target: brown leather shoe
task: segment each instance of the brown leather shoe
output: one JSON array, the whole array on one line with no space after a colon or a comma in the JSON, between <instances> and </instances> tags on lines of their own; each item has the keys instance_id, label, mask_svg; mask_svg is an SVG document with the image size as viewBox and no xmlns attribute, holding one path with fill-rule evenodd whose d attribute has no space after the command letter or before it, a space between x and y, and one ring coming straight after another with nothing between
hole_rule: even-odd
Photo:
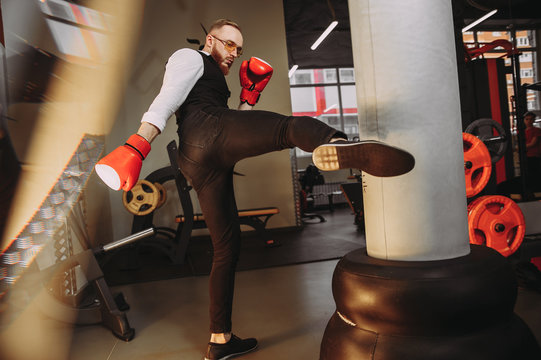
<instances>
[{"instance_id":1,"label":"brown leather shoe","mask_svg":"<svg viewBox=\"0 0 541 360\"><path fill-rule=\"evenodd\" d=\"M329 171L352 168L360 170L374 176L383 177L388 177L401 175L413 170L415 163L415 159L409 152L376 140L368 140L357 142L351 142L343 140L339 140L334 142L322 145L318 147L313 151L312 158L315 166L324 171Z\"/></svg>"}]
</instances>

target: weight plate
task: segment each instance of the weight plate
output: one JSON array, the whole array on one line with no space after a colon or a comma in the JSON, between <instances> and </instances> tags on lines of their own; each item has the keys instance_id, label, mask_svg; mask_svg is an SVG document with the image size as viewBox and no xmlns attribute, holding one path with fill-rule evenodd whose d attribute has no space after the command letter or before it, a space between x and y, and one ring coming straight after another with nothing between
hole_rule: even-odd
<instances>
[{"instance_id":1,"label":"weight plate","mask_svg":"<svg viewBox=\"0 0 541 360\"><path fill-rule=\"evenodd\" d=\"M471 202L467 205L467 210L468 214L469 214L471 210L477 206L477 204L482 197L480 197L476 199Z\"/></svg>"},{"instance_id":2,"label":"weight plate","mask_svg":"<svg viewBox=\"0 0 541 360\"><path fill-rule=\"evenodd\" d=\"M157 208L159 208L166 202L167 198L167 192L164 186L158 182L153 183L159 192L159 198L157 206Z\"/></svg>"},{"instance_id":3,"label":"weight plate","mask_svg":"<svg viewBox=\"0 0 541 360\"><path fill-rule=\"evenodd\" d=\"M123 193L123 203L126 209L131 213L135 215L142 216L149 214L156 209L160 198L160 194L159 191L154 184L149 181L140 179L132 189Z\"/></svg>"},{"instance_id":4,"label":"weight plate","mask_svg":"<svg viewBox=\"0 0 541 360\"><path fill-rule=\"evenodd\" d=\"M468 198L475 196L486 186L490 178L492 167L491 157L487 148L482 141L475 136L468 133L463 133L464 162L464 166L466 186L466 194Z\"/></svg>"},{"instance_id":5,"label":"weight plate","mask_svg":"<svg viewBox=\"0 0 541 360\"><path fill-rule=\"evenodd\" d=\"M487 118L483 118L474 121L466 127L465 132L474 135L480 139L487 147L491 156L492 163L495 163L503 157L507 148L508 138L502 125L493 119Z\"/></svg>"},{"instance_id":6,"label":"weight plate","mask_svg":"<svg viewBox=\"0 0 541 360\"><path fill-rule=\"evenodd\" d=\"M510 199L504 196L498 196L490 195L478 198L468 206L468 219L470 243L480 245L485 245L494 249L507 258L519 248L524 238L525 232L525 223L523 214L519 206Z\"/></svg>"}]
</instances>

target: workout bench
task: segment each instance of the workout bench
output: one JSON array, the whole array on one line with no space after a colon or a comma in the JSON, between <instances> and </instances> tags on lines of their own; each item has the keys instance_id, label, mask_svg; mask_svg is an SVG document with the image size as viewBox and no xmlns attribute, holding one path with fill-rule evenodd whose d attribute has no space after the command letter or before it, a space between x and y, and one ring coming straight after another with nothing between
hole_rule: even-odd
<instances>
[{"instance_id":1,"label":"workout bench","mask_svg":"<svg viewBox=\"0 0 541 360\"><path fill-rule=\"evenodd\" d=\"M170 162L170 166L163 167L150 174L144 179L153 183L157 182L162 184L170 180L175 180L176 185L180 200L184 214L176 216L177 230L160 227L155 228L157 233L162 235L166 235L171 240L166 241L156 238L143 243L154 246L165 252L172 261L177 264L184 263L187 248L191 235L193 229L202 229L207 227L202 214L194 214L193 205L190 195L191 187L179 169L177 160L178 154L176 142L173 140L167 146L167 150ZM240 224L249 226L253 228L258 236L264 240L266 246L277 246L278 242L270 238L266 228L267 223L272 216L279 213L279 209L275 207L269 207L265 208L238 210ZM132 233L136 233L153 226L153 211L149 214L144 216L134 216L134 220L132 224Z\"/></svg>"},{"instance_id":2,"label":"workout bench","mask_svg":"<svg viewBox=\"0 0 541 360\"><path fill-rule=\"evenodd\" d=\"M279 209L274 207L267 207L269 208L264 208L240 210L238 212L239 219L241 224L250 226L255 229L258 235L263 235L268 221L272 216L279 213ZM193 228L195 229L206 228L205 220L203 214L194 214L193 219ZM184 215L177 215L175 219L176 223L184 223L185 219ZM266 242L267 245L271 245L275 242L272 240L268 240L271 242Z\"/></svg>"}]
</instances>

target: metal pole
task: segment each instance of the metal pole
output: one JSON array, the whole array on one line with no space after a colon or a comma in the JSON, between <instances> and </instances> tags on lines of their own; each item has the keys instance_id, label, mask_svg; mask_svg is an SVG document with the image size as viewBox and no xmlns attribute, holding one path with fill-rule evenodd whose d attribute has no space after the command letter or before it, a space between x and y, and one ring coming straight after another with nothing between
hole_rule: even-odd
<instances>
[{"instance_id":1,"label":"metal pole","mask_svg":"<svg viewBox=\"0 0 541 360\"><path fill-rule=\"evenodd\" d=\"M530 190L530 185L527 180L528 173L526 157L525 126L524 128L523 117L526 110L526 92L521 83L519 54L515 53L511 56L513 85L515 97L515 115L516 123L519 161L520 179L522 200L531 200L532 196L532 192ZM514 49L516 49L516 31L512 23L508 28L510 32L511 40Z\"/></svg>"},{"instance_id":2,"label":"metal pole","mask_svg":"<svg viewBox=\"0 0 541 360\"><path fill-rule=\"evenodd\" d=\"M124 238L108 244L105 245L100 249L104 252L106 252L131 243L141 239L155 234L155 230L154 228L150 228L137 233L136 233Z\"/></svg>"}]
</instances>

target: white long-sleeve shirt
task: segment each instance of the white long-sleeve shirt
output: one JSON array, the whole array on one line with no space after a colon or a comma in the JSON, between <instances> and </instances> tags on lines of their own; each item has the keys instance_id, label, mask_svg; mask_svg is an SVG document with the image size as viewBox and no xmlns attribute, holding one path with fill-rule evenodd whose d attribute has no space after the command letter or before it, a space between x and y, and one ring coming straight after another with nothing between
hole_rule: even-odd
<instances>
[{"instance_id":1,"label":"white long-sleeve shirt","mask_svg":"<svg viewBox=\"0 0 541 360\"><path fill-rule=\"evenodd\" d=\"M204 64L201 55L194 49L184 48L177 51L168 59L161 89L147 111L143 114L141 122L146 122L152 124L162 132L169 118L175 113L185 100L196 83L202 77L204 70Z\"/></svg>"}]
</instances>

